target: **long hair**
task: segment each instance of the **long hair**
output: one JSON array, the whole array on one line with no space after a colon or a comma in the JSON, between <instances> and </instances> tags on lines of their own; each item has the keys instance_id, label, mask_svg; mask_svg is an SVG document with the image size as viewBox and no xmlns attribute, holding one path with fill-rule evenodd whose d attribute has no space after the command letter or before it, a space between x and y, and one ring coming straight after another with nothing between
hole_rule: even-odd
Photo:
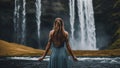
<instances>
[{"instance_id":1,"label":"long hair","mask_svg":"<svg viewBox=\"0 0 120 68\"><path fill-rule=\"evenodd\" d=\"M54 31L53 36L55 39L61 41L59 42L63 42L65 38L65 34L64 23L62 19L60 18L56 18L54 22L53 29ZM56 23L58 26L59 27L56 27ZM60 28L58 30L55 28Z\"/></svg>"}]
</instances>

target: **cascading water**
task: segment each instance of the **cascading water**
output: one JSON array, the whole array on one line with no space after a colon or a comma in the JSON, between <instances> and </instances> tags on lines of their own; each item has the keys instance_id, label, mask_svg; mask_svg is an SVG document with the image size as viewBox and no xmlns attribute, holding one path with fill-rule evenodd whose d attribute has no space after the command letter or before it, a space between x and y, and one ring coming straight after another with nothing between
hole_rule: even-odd
<instances>
[{"instance_id":1,"label":"cascading water","mask_svg":"<svg viewBox=\"0 0 120 68\"><path fill-rule=\"evenodd\" d=\"M25 18L26 14L26 10L25 6L26 4L26 0L23 0L23 6L22 19L22 38L21 43L25 44L25 40L26 32L25 34L26 30L25 31L26 28L26 16Z\"/></svg>"},{"instance_id":2,"label":"cascading water","mask_svg":"<svg viewBox=\"0 0 120 68\"><path fill-rule=\"evenodd\" d=\"M70 14L70 19L71 31L71 35L70 39L71 47L72 49L76 49L77 46L76 43L74 36L74 29L75 31L74 26L75 20L74 22L75 18L75 0L69 0L69 4Z\"/></svg>"},{"instance_id":3,"label":"cascading water","mask_svg":"<svg viewBox=\"0 0 120 68\"><path fill-rule=\"evenodd\" d=\"M14 15L14 26L15 36L14 34L15 38L14 41L21 44L25 44L25 39L26 35L25 31L26 33L26 17L25 19L26 14L26 10L25 6L26 4L26 0L15 0L15 4Z\"/></svg>"},{"instance_id":4,"label":"cascading water","mask_svg":"<svg viewBox=\"0 0 120 68\"><path fill-rule=\"evenodd\" d=\"M13 17L14 25L14 30L15 34L14 32L15 36L14 34L15 38L14 36L14 42L17 42L18 40L17 31L18 33L18 26L17 22L19 18L19 9L20 7L18 3L19 3L19 0L15 0L15 4L14 13L14 19Z\"/></svg>"},{"instance_id":5,"label":"cascading water","mask_svg":"<svg viewBox=\"0 0 120 68\"><path fill-rule=\"evenodd\" d=\"M75 38L71 40L72 46L71 45L72 49L77 50L97 50L96 45L96 36L95 32L94 17L93 18L94 14L93 16L94 12L93 11L92 0L77 0L78 14L80 25L80 31L78 32L80 32L79 36L80 34L80 38L81 39L77 40ZM71 5L69 5L70 7L70 22L71 24L72 22L71 27L73 27L74 26L73 23L74 25L74 21L71 21L75 18L71 19L73 17L75 17L71 15L71 14L75 14L72 12L74 9L73 8L75 8L76 7L71 7ZM71 36L74 37L74 31L73 33L74 28L72 28L71 28L71 32L73 32ZM72 0L69 1L71 2ZM72 9L73 9L73 10L71 10Z\"/></svg>"},{"instance_id":6,"label":"cascading water","mask_svg":"<svg viewBox=\"0 0 120 68\"><path fill-rule=\"evenodd\" d=\"M43 48L41 47L40 46L40 28L41 20L40 22L41 10L41 0L36 0L36 18L37 26L37 30L38 42L39 48Z\"/></svg>"},{"instance_id":7,"label":"cascading water","mask_svg":"<svg viewBox=\"0 0 120 68\"><path fill-rule=\"evenodd\" d=\"M96 38L95 29L94 18L94 14L93 9L92 0L77 0L78 6L78 12L80 23L80 27L81 33L80 31L81 35L81 48L83 49L92 50L96 50L97 49L96 46Z\"/></svg>"}]
</instances>

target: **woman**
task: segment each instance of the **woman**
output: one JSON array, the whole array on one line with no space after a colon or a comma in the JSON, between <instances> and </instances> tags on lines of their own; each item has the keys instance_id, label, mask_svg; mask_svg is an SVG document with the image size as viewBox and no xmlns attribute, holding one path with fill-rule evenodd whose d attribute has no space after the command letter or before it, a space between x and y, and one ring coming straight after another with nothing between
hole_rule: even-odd
<instances>
[{"instance_id":1,"label":"woman","mask_svg":"<svg viewBox=\"0 0 120 68\"><path fill-rule=\"evenodd\" d=\"M39 58L39 61L43 60L48 52L50 48L51 44L53 44L52 47L52 53L51 54L49 63L48 68L70 68L68 64L68 58L67 49L68 51L72 57L73 59L73 60L77 61L77 58L74 56L70 47L68 36L68 32L66 30L65 32L63 20L60 18L56 18L53 26L53 30L50 31L49 35L49 39L46 47L45 52L41 58ZM63 44L66 43L66 45Z\"/></svg>"}]
</instances>

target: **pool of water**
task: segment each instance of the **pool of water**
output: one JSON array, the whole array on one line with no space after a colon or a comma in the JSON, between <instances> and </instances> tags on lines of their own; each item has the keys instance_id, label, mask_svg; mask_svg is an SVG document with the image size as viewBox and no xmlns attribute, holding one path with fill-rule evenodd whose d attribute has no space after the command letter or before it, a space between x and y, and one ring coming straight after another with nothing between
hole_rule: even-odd
<instances>
[{"instance_id":1,"label":"pool of water","mask_svg":"<svg viewBox=\"0 0 120 68\"><path fill-rule=\"evenodd\" d=\"M72 68L120 68L120 57L77 57L78 61L76 62L74 62L72 60L70 56L69 59L71 59L71 63L72 62L74 63L72 64ZM47 68L48 63L49 59L49 56L46 56L44 60L40 62L39 60L38 62L38 58L40 57L1 57L0 60L0 68Z\"/></svg>"}]
</instances>

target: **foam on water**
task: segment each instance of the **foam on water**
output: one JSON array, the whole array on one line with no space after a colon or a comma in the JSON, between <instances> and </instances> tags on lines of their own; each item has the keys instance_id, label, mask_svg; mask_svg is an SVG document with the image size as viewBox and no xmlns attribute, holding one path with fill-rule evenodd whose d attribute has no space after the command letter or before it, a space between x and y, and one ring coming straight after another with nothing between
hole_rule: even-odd
<instances>
[{"instance_id":1,"label":"foam on water","mask_svg":"<svg viewBox=\"0 0 120 68\"><path fill-rule=\"evenodd\" d=\"M120 64L120 57L115 57L111 58L107 57L77 57L78 61L82 61L80 62L85 61L89 61L90 62L95 61L99 61L101 63L116 63ZM41 57L6 57L9 59L22 60L32 60L36 61ZM46 56L44 60L43 58L43 61L49 61L50 57L51 56ZM68 58L73 59L71 57Z\"/></svg>"},{"instance_id":2,"label":"foam on water","mask_svg":"<svg viewBox=\"0 0 120 68\"><path fill-rule=\"evenodd\" d=\"M41 57L6 57L9 59L22 60L36 60L36 61ZM43 58L43 61L49 61L49 56L46 56L44 60Z\"/></svg>"}]
</instances>

